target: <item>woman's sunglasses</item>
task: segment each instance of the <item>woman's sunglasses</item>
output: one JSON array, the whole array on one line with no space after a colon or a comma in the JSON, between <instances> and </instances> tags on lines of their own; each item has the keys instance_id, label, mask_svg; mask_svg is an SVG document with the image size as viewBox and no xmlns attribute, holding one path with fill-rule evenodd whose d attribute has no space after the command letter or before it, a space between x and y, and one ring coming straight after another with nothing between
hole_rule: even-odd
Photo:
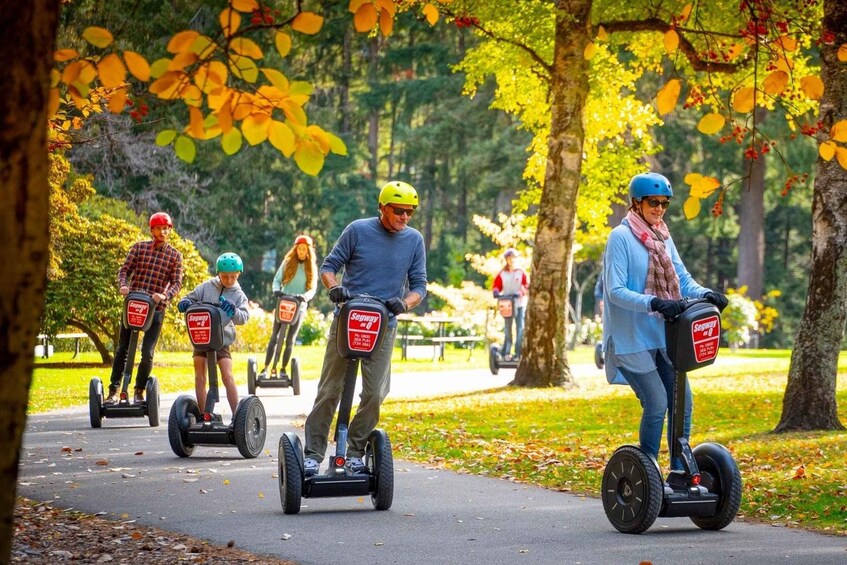
<instances>
[{"instance_id":1,"label":"woman's sunglasses","mask_svg":"<svg viewBox=\"0 0 847 565\"><path fill-rule=\"evenodd\" d=\"M398 208L392 205L388 206L390 207L395 215L399 216L406 215L410 218L414 213L416 209L410 209Z\"/></svg>"},{"instance_id":2,"label":"woman's sunglasses","mask_svg":"<svg viewBox=\"0 0 847 565\"><path fill-rule=\"evenodd\" d=\"M661 200L654 198L648 198L646 201L651 208L655 208L661 206L662 209L668 209L670 202L670 200Z\"/></svg>"}]
</instances>

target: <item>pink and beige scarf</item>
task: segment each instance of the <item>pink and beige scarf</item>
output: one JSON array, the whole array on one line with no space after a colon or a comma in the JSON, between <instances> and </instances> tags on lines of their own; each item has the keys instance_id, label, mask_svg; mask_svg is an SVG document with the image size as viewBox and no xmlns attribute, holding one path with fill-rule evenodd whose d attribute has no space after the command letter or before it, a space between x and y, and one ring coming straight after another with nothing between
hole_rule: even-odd
<instances>
[{"instance_id":1,"label":"pink and beige scarf","mask_svg":"<svg viewBox=\"0 0 847 565\"><path fill-rule=\"evenodd\" d=\"M670 233L664 221L655 226L650 226L643 217L630 209L626 217L630 228L634 235L647 249L649 253L647 279L644 293L664 299L677 300L681 298L679 278L668 255L664 241L670 238Z\"/></svg>"}]
</instances>

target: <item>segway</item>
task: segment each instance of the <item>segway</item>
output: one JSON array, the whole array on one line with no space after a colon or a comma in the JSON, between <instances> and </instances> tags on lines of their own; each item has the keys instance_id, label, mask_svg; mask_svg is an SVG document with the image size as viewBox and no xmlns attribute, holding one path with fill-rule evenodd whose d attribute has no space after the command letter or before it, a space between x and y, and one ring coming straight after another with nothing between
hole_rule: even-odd
<instances>
[{"instance_id":1,"label":"segway","mask_svg":"<svg viewBox=\"0 0 847 565\"><path fill-rule=\"evenodd\" d=\"M202 302L190 305L184 314L190 339L195 349L206 352L209 389L202 414L195 398L189 395L180 395L175 401L170 412L168 424L168 439L173 452L180 457L190 457L198 445L214 446L235 445L242 456L249 459L258 456L263 450L267 428L265 410L258 396L249 395L241 399L237 405L233 420L229 425L224 424L221 415L213 413L215 405L219 400L216 350L223 348L223 329L221 312L217 305Z\"/></svg>"},{"instance_id":2,"label":"segway","mask_svg":"<svg viewBox=\"0 0 847 565\"><path fill-rule=\"evenodd\" d=\"M607 464L603 475L601 496L607 518L618 531L625 533L642 533L650 527L657 517L689 517L698 527L708 530L721 530L733 521L740 506L742 494L742 479L736 463L727 449L718 443L703 443L692 449L683 435L684 407L687 372L712 364L717 356L721 331L720 313L716 307L702 299L689 301L685 311L673 320L666 320L667 353L675 369L671 459L680 458L684 471L670 471L664 484L659 466L656 460L636 446L626 445L618 448Z\"/></svg>"},{"instance_id":3,"label":"segway","mask_svg":"<svg viewBox=\"0 0 847 565\"><path fill-rule=\"evenodd\" d=\"M594 353L594 358L595 364L598 369L603 369L605 364L603 342L599 342L595 344Z\"/></svg>"},{"instance_id":4,"label":"segway","mask_svg":"<svg viewBox=\"0 0 847 565\"><path fill-rule=\"evenodd\" d=\"M300 395L300 379L299 362L296 357L291 357L291 372L290 376L286 373L286 369L284 365L280 373L276 373L276 367L281 353L285 346L281 337L286 329L302 315L305 304L303 297L295 295L282 295L277 302L276 315L280 325L279 334L273 354L272 367L270 374L266 372L257 373L257 360L251 356L248 360L248 394L256 394L257 387L277 387L284 388L291 387L294 395Z\"/></svg>"},{"instance_id":5,"label":"segway","mask_svg":"<svg viewBox=\"0 0 847 565\"><path fill-rule=\"evenodd\" d=\"M368 470L355 473L345 468L348 430L360 359L370 359L380 348L387 324L388 310L378 298L358 297L345 302L338 314L337 348L340 355L348 359L345 375L344 391L340 401L335 433L336 453L330 459L329 469L324 473L305 477L303 448L298 436L291 432L284 433L279 442L279 486L282 509L285 514L297 514L300 510L302 498L357 496L369 495L375 510L387 510L392 506L394 478L392 448L387 432L376 428L368 437L364 461Z\"/></svg>"},{"instance_id":6,"label":"segway","mask_svg":"<svg viewBox=\"0 0 847 565\"><path fill-rule=\"evenodd\" d=\"M159 396L157 379L151 375L148 380L145 389L145 400L140 403L130 403L128 389L132 377L139 336L139 332L147 332L154 321L156 303L148 293L133 291L125 295L122 322L123 327L131 331L122 379L122 385L118 403L104 403L104 391L102 381L96 376L89 381L89 407L90 423L92 428L101 428L103 418L147 417L151 427L159 426Z\"/></svg>"},{"instance_id":7,"label":"segway","mask_svg":"<svg viewBox=\"0 0 847 565\"><path fill-rule=\"evenodd\" d=\"M492 344L489 349L489 367L492 374L496 376L501 368L507 368L512 369L518 367L521 358L517 357L507 359L502 356L500 352L500 348L496 344ZM509 319L513 317L517 311L517 304L518 296L514 294L500 295L497 300L498 311L505 321L510 324Z\"/></svg>"}]
</instances>

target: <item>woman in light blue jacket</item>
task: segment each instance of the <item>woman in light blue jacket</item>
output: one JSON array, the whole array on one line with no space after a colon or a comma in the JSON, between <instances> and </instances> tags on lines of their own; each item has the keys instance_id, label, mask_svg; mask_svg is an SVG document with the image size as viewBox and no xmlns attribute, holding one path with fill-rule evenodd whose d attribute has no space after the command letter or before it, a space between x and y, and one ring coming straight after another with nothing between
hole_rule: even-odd
<instances>
[{"instance_id":1,"label":"woman in light blue jacket","mask_svg":"<svg viewBox=\"0 0 847 565\"><path fill-rule=\"evenodd\" d=\"M658 173L647 173L634 176L629 185L631 205L626 218L610 233L605 250L603 279L604 293L603 327L606 375L609 382L615 384L629 384L640 401L643 410L639 433L640 448L657 460L665 416L668 420L668 442L671 431L674 371L666 352L664 318L677 316L685 308L681 298L705 298L722 310L728 304L725 296L699 285L689 273L680 258L663 218L673 193L670 182ZM692 397L689 385L685 390L684 438L690 437ZM671 461L671 469L682 469L681 462Z\"/></svg>"},{"instance_id":2,"label":"woman in light blue jacket","mask_svg":"<svg viewBox=\"0 0 847 565\"><path fill-rule=\"evenodd\" d=\"M263 378L267 376L268 367L271 367L271 377L277 377L277 366L284 343L284 352L282 352L282 373L286 374L294 342L303 323L308 302L314 298L317 289L318 271L316 264L316 257L312 238L306 235L298 235L293 246L286 254L273 280L272 289L276 300L283 295L300 296L304 302L299 311L297 318L293 320L284 328L276 312L274 314L274 323L266 352L265 362L260 374Z\"/></svg>"}]
</instances>

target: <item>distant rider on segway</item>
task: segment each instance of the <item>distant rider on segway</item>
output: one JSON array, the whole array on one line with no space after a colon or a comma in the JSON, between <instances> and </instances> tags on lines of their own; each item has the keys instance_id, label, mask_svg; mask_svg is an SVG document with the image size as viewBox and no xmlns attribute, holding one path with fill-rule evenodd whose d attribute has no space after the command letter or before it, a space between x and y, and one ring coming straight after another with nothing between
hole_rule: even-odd
<instances>
[{"instance_id":1,"label":"distant rider on segway","mask_svg":"<svg viewBox=\"0 0 847 565\"><path fill-rule=\"evenodd\" d=\"M267 376L268 367L272 368L270 377L276 377L276 365L280 356L279 348L284 344L281 369L283 374L287 373L287 368L291 358L293 345L304 319L307 303L314 297L317 288L318 272L312 238L306 235L298 235L293 246L286 254L273 280L272 286L275 300L284 295L293 295L302 297L304 302L297 318L285 326L276 314L274 318L274 323L267 348L264 365L259 374L260 379Z\"/></svg>"},{"instance_id":2,"label":"distant rider on segway","mask_svg":"<svg viewBox=\"0 0 847 565\"><path fill-rule=\"evenodd\" d=\"M357 295L369 295L385 300L389 311L395 316L417 306L425 296L427 280L425 248L421 233L407 225L419 204L417 192L406 182L392 181L385 185L379 193L379 217L356 220L347 226L320 268L321 281L329 290L330 299L338 305ZM363 472L367 468L362 460L369 435L379 421L380 405L389 392L391 360L396 334L397 319L391 317L381 348L373 357L362 362L362 390L358 410L350 423L346 467L352 472ZM314 405L305 422L304 472L307 477L317 474L326 452L330 427L343 391L347 361L337 351L338 316L332 322L327 342L321 375ZM343 271L343 280L340 284L336 276Z\"/></svg>"},{"instance_id":3,"label":"distant rider on segway","mask_svg":"<svg viewBox=\"0 0 847 565\"><path fill-rule=\"evenodd\" d=\"M496 298L514 296L514 311L510 317L504 317L504 342L500 352L501 358L507 362L521 357L521 353L525 307L527 303L528 280L526 272L514 265L519 253L513 248L509 248L504 253L505 266L496 276L493 283L493 296ZM514 356L512 356L512 332L513 320L515 329L514 342Z\"/></svg>"},{"instance_id":4,"label":"distant rider on segway","mask_svg":"<svg viewBox=\"0 0 847 565\"><path fill-rule=\"evenodd\" d=\"M603 347L607 380L614 384L629 384L640 401L643 410L639 432L640 448L657 461L664 422L667 415L669 434L672 420L674 369L666 353L665 318L674 318L686 308L682 298L704 298L722 310L728 303L725 296L699 285L687 270L680 257L663 218L673 195L671 184L663 175L652 173L634 175L629 185L630 209L620 225L612 230L607 241L603 262L604 307L603 314ZM691 426L692 394L688 385L685 394L683 437L688 440ZM682 462L675 460L671 462L671 470L682 470Z\"/></svg>"},{"instance_id":5,"label":"distant rider on segway","mask_svg":"<svg viewBox=\"0 0 847 565\"><path fill-rule=\"evenodd\" d=\"M149 227L152 239L134 244L130 249L118 273L118 282L120 295L125 296L131 291L141 291L151 295L156 306L152 324L144 334L141 345L141 358L137 371L134 396L134 403L144 402L144 391L153 366L154 351L159 337L167 304L181 290L183 277L182 254L166 242L173 228L172 218L165 212L153 213L149 220ZM114 357L107 397L104 403L113 404L118 402L118 391L126 364L129 344L132 330L122 325Z\"/></svg>"},{"instance_id":6,"label":"distant rider on segway","mask_svg":"<svg viewBox=\"0 0 847 565\"><path fill-rule=\"evenodd\" d=\"M232 413L235 416L239 398L232 370L232 358L228 347L235 341L236 335L235 325L244 325L249 318L248 299L237 281L243 270L243 262L239 255L232 253L224 253L216 260L216 276L200 284L178 303L178 310L183 313L195 302L204 302L220 306L229 319L224 325L223 336L224 347L216 351L217 362ZM195 388L197 404L202 411L206 407L207 384L207 352L194 350L193 355L195 374Z\"/></svg>"}]
</instances>

